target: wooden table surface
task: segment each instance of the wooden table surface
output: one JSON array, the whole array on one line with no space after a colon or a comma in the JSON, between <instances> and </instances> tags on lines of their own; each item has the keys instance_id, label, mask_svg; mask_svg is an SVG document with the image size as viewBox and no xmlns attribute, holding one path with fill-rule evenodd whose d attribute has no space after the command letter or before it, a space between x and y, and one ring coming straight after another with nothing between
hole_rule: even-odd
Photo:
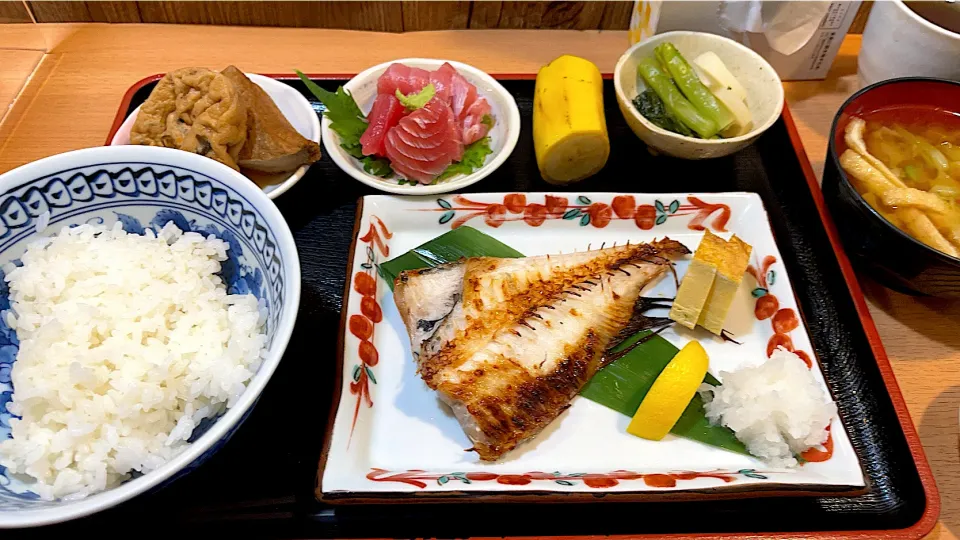
<instances>
[{"instance_id":1,"label":"wooden table surface","mask_svg":"<svg viewBox=\"0 0 960 540\"><path fill-rule=\"evenodd\" d=\"M287 72L295 68L308 72L351 73L396 57L424 55L426 51L442 51L442 56L467 62L492 73L533 72L563 52L590 58L603 72L612 72L617 59L628 44L625 32L524 30L427 32L390 34L311 29L77 24L69 25L0 25L0 173L50 154L103 144L124 92L139 78L192 64L218 69L234 63L247 72ZM958 411L960 396L960 302L935 299L920 300L894 293L862 278L867 300L941 491L942 516L930 539L956 539L960 533L960 454L958 450ZM860 46L860 36L848 36L826 81L785 82L786 96L814 169L821 174L830 122L842 101L857 89L856 56Z\"/></svg>"}]
</instances>

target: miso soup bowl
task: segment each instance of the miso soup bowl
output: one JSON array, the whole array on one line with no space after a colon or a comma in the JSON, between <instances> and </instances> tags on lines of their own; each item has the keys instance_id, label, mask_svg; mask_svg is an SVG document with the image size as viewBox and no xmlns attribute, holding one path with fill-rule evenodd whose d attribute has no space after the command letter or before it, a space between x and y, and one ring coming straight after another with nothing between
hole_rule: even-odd
<instances>
[{"instance_id":1,"label":"miso soup bowl","mask_svg":"<svg viewBox=\"0 0 960 540\"><path fill-rule=\"evenodd\" d=\"M960 297L960 260L930 247L909 235L888 221L868 204L856 190L839 163L839 157L846 148L844 141L845 129L852 117L894 107L917 105L933 107L960 114L960 82L931 78L899 78L884 81L868 86L851 96L837 112L832 126L822 185L822 191L848 256L858 270L891 289L907 294L949 297Z\"/></svg>"}]
</instances>

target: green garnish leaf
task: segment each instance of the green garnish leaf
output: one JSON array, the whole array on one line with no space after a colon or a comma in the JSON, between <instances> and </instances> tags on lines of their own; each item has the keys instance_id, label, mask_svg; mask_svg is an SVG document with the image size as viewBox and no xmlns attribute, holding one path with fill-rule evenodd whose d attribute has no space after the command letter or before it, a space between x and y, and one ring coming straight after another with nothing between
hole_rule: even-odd
<instances>
[{"instance_id":1,"label":"green garnish leaf","mask_svg":"<svg viewBox=\"0 0 960 540\"><path fill-rule=\"evenodd\" d=\"M324 104L326 111L322 114L331 120L331 128L340 136L343 146L349 150L348 145L359 144L359 140L369 124L350 93L341 86L335 92L331 92L319 86L298 70L294 70L314 96Z\"/></svg>"},{"instance_id":2,"label":"green garnish leaf","mask_svg":"<svg viewBox=\"0 0 960 540\"><path fill-rule=\"evenodd\" d=\"M387 178L386 177L393 175L393 171L388 160L384 158L380 158L373 156L365 156L359 159L363 165L364 171L375 176Z\"/></svg>"},{"instance_id":3,"label":"green garnish leaf","mask_svg":"<svg viewBox=\"0 0 960 540\"><path fill-rule=\"evenodd\" d=\"M489 137L485 137L472 143L465 148L463 156L461 160L452 164L438 176L437 180L443 180L461 174L470 174L476 169L482 167L487 155L492 154Z\"/></svg>"},{"instance_id":4,"label":"green garnish leaf","mask_svg":"<svg viewBox=\"0 0 960 540\"><path fill-rule=\"evenodd\" d=\"M312 94L323 103L326 109L323 114L331 121L330 127L340 137L340 146L351 156L361 161L364 171L370 174L381 177L388 177L394 175L388 160L371 156L365 156L362 151L360 140L368 125L366 118L350 93L341 86L334 93L319 86L298 70L294 70Z\"/></svg>"},{"instance_id":5,"label":"green garnish leaf","mask_svg":"<svg viewBox=\"0 0 960 540\"><path fill-rule=\"evenodd\" d=\"M494 238L468 226L461 226L424 243L419 246L380 265L383 276L392 291L397 276L404 270L414 270L436 266L465 257L482 256L505 258L514 258L523 257L523 254Z\"/></svg>"},{"instance_id":6,"label":"green garnish leaf","mask_svg":"<svg viewBox=\"0 0 960 540\"><path fill-rule=\"evenodd\" d=\"M494 118L490 115L489 114L485 114L481 119L481 123L485 125L490 129L494 127L495 122Z\"/></svg>"},{"instance_id":7,"label":"green garnish leaf","mask_svg":"<svg viewBox=\"0 0 960 540\"><path fill-rule=\"evenodd\" d=\"M400 92L399 88L395 90L395 95L402 105L409 110L415 110L423 107L435 96L435 87L433 83L429 83L421 91L405 95Z\"/></svg>"},{"instance_id":8,"label":"green garnish leaf","mask_svg":"<svg viewBox=\"0 0 960 540\"><path fill-rule=\"evenodd\" d=\"M361 160L365 157L362 152L362 148L359 142L351 143L343 142L343 138L341 136L341 142L340 146L345 149L350 156L355 158Z\"/></svg>"}]
</instances>

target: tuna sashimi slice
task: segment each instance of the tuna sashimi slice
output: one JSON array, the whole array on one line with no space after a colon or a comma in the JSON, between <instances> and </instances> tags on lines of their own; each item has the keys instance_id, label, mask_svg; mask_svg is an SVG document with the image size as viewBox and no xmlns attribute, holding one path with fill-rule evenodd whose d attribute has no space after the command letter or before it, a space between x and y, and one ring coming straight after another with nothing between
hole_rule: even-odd
<instances>
[{"instance_id":1,"label":"tuna sashimi slice","mask_svg":"<svg viewBox=\"0 0 960 540\"><path fill-rule=\"evenodd\" d=\"M426 184L430 183L452 163L463 157L463 145L460 132L455 121L453 112L447 102L435 96L423 107L402 118L398 124L387 132L384 146L386 155L395 171L407 178Z\"/></svg>"},{"instance_id":2,"label":"tuna sashimi slice","mask_svg":"<svg viewBox=\"0 0 960 540\"><path fill-rule=\"evenodd\" d=\"M446 71L436 70L431 72L430 71L429 80L434 86L436 93L435 95L441 99L449 103L450 97L450 91L451 79L450 72Z\"/></svg>"},{"instance_id":3,"label":"tuna sashimi slice","mask_svg":"<svg viewBox=\"0 0 960 540\"><path fill-rule=\"evenodd\" d=\"M401 93L405 95L420 91L430 82L430 72L421 68L411 67L398 63L393 63L388 68L379 78L377 85L378 94L384 94L395 95L396 90L399 89Z\"/></svg>"},{"instance_id":4,"label":"tuna sashimi slice","mask_svg":"<svg viewBox=\"0 0 960 540\"><path fill-rule=\"evenodd\" d=\"M434 114L423 113L412 123L406 125L402 124L390 131L387 136L386 151L391 160L398 160L407 168L423 172L428 178L415 178L419 180L432 179L443 171L450 163L463 158L463 145L459 139L459 133L452 120L452 116L446 103L437 101L448 112L438 111ZM432 124L422 129L416 124L427 117ZM435 131L438 126L443 129L439 132Z\"/></svg>"},{"instance_id":5,"label":"tuna sashimi slice","mask_svg":"<svg viewBox=\"0 0 960 540\"><path fill-rule=\"evenodd\" d=\"M453 66L448 63L444 63L437 71L444 76L450 76L450 104L458 123L462 121L466 112L476 99L478 95L476 87L462 76Z\"/></svg>"},{"instance_id":6,"label":"tuna sashimi slice","mask_svg":"<svg viewBox=\"0 0 960 540\"><path fill-rule=\"evenodd\" d=\"M462 139L464 144L467 145L479 140L486 136L491 126L483 123L483 117L490 114L492 108L485 98L480 97L476 99L466 112L462 121Z\"/></svg>"},{"instance_id":7,"label":"tuna sashimi slice","mask_svg":"<svg viewBox=\"0 0 960 540\"><path fill-rule=\"evenodd\" d=\"M384 156L384 140L389 129L397 125L403 116L404 108L393 94L379 94L375 100L368 117L369 124L360 139L363 154Z\"/></svg>"}]
</instances>

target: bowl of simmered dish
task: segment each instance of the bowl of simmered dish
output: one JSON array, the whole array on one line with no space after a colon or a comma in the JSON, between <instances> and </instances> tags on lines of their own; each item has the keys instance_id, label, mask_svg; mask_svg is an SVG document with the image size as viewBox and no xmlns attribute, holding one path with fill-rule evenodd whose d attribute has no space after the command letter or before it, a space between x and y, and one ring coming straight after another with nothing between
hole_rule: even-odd
<instances>
[{"instance_id":1,"label":"bowl of simmered dish","mask_svg":"<svg viewBox=\"0 0 960 540\"><path fill-rule=\"evenodd\" d=\"M910 294L952 297L960 297L960 82L930 78L899 78L879 82L864 88L849 98L839 110L833 122L822 186L825 198L845 248L857 268L891 289Z\"/></svg>"}]
</instances>

